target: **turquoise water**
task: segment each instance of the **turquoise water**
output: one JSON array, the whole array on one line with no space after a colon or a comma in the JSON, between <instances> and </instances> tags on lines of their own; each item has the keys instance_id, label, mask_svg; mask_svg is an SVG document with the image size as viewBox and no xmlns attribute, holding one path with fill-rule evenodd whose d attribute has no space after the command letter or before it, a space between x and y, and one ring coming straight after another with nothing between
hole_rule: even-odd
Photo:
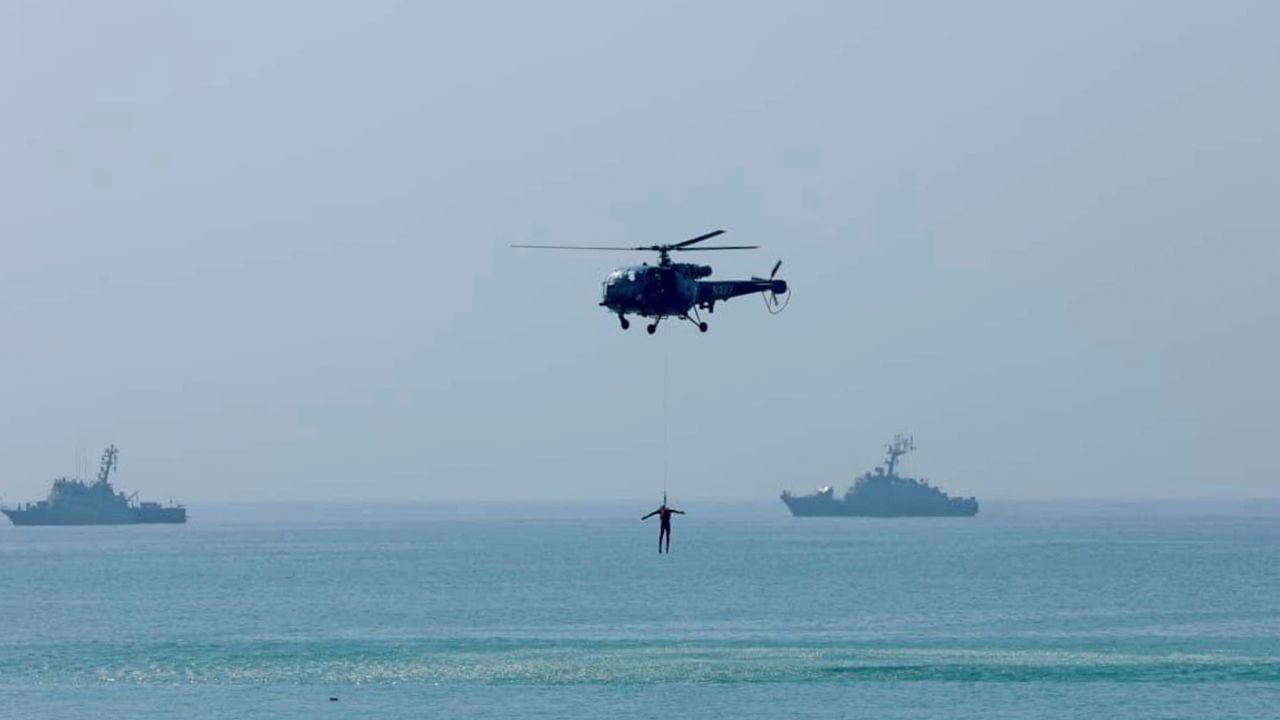
<instances>
[{"instance_id":1,"label":"turquoise water","mask_svg":"<svg viewBox=\"0 0 1280 720\"><path fill-rule=\"evenodd\" d=\"M1 528L0 717L363 718L454 717L1245 718L1280 717L1280 508L1273 504L1143 505L989 504L977 518L930 520L791 519L780 505L736 506L686 504L690 515L676 518L672 555L656 555L656 524L638 522L647 505L195 508L188 527Z\"/></svg>"}]
</instances>

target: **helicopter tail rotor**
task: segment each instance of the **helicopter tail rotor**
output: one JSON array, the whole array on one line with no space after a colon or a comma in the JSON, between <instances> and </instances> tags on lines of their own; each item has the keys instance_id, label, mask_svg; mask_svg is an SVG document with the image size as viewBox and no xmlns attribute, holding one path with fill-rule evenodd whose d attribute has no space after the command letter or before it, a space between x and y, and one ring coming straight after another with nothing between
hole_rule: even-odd
<instances>
[{"instance_id":1,"label":"helicopter tail rotor","mask_svg":"<svg viewBox=\"0 0 1280 720\"><path fill-rule=\"evenodd\" d=\"M785 280L775 279L783 262L780 258L772 268L768 278L770 285L766 294L762 294L764 298L766 309L772 314L780 314L789 303L791 297ZM779 293L786 295L786 301L781 304L778 298Z\"/></svg>"}]
</instances>

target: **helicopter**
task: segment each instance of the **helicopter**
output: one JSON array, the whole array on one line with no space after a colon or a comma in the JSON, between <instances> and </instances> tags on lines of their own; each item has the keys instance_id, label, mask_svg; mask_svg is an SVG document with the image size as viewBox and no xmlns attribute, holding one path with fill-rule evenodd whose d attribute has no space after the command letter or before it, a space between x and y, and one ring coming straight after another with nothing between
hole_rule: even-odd
<instances>
[{"instance_id":1,"label":"helicopter","mask_svg":"<svg viewBox=\"0 0 1280 720\"><path fill-rule=\"evenodd\" d=\"M778 303L778 295L788 293L787 282L775 278L783 261L777 261L767 279L754 277L749 280L703 280L712 274L712 267L705 265L672 262L670 254L674 252L758 249L755 245L731 246L694 246L704 241L725 234L725 230L717 230L678 243L631 247L552 245L510 245L516 248L580 250L637 251L657 252L659 256L658 265L644 264L620 268L610 273L603 282L602 300L599 305L618 315L621 328L626 331L631 325L626 315L632 314L653 319L646 327L648 334L654 335L661 320L671 318L689 321L705 334L709 325L701 318L700 309L713 313L716 304L740 296L759 293L765 296L766 307L775 314L786 307Z\"/></svg>"}]
</instances>

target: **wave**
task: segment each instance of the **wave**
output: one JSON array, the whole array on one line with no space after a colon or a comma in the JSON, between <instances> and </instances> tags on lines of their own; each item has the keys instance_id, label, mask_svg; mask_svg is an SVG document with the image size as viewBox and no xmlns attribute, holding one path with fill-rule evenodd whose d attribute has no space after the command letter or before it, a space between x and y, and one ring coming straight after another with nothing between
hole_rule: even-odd
<instances>
[{"instance_id":1,"label":"wave","mask_svg":"<svg viewBox=\"0 0 1280 720\"><path fill-rule=\"evenodd\" d=\"M656 641L608 641L435 639L400 641L319 640L230 641L216 644L156 643L78 643L0 647L0 677L5 684L255 684L300 683L387 684L410 683L590 684L811 682L816 683L898 682L1067 683L1089 682L1226 683L1280 683L1280 656L1268 654L1195 652L980 648L858 647L825 644L671 643Z\"/></svg>"}]
</instances>

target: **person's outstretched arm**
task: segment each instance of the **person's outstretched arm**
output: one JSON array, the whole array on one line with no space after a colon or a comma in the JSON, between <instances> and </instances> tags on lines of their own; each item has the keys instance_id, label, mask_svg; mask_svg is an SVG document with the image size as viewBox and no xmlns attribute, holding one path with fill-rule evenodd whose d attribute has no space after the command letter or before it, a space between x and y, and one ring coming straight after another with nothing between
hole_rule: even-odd
<instances>
[{"instance_id":1,"label":"person's outstretched arm","mask_svg":"<svg viewBox=\"0 0 1280 720\"><path fill-rule=\"evenodd\" d=\"M641 520L647 520L648 518L658 514L659 510L656 510L642 517Z\"/></svg>"},{"instance_id":2,"label":"person's outstretched arm","mask_svg":"<svg viewBox=\"0 0 1280 720\"><path fill-rule=\"evenodd\" d=\"M671 513L678 514L685 514L685 512L683 511L678 510L674 509L669 509Z\"/></svg>"}]
</instances>

